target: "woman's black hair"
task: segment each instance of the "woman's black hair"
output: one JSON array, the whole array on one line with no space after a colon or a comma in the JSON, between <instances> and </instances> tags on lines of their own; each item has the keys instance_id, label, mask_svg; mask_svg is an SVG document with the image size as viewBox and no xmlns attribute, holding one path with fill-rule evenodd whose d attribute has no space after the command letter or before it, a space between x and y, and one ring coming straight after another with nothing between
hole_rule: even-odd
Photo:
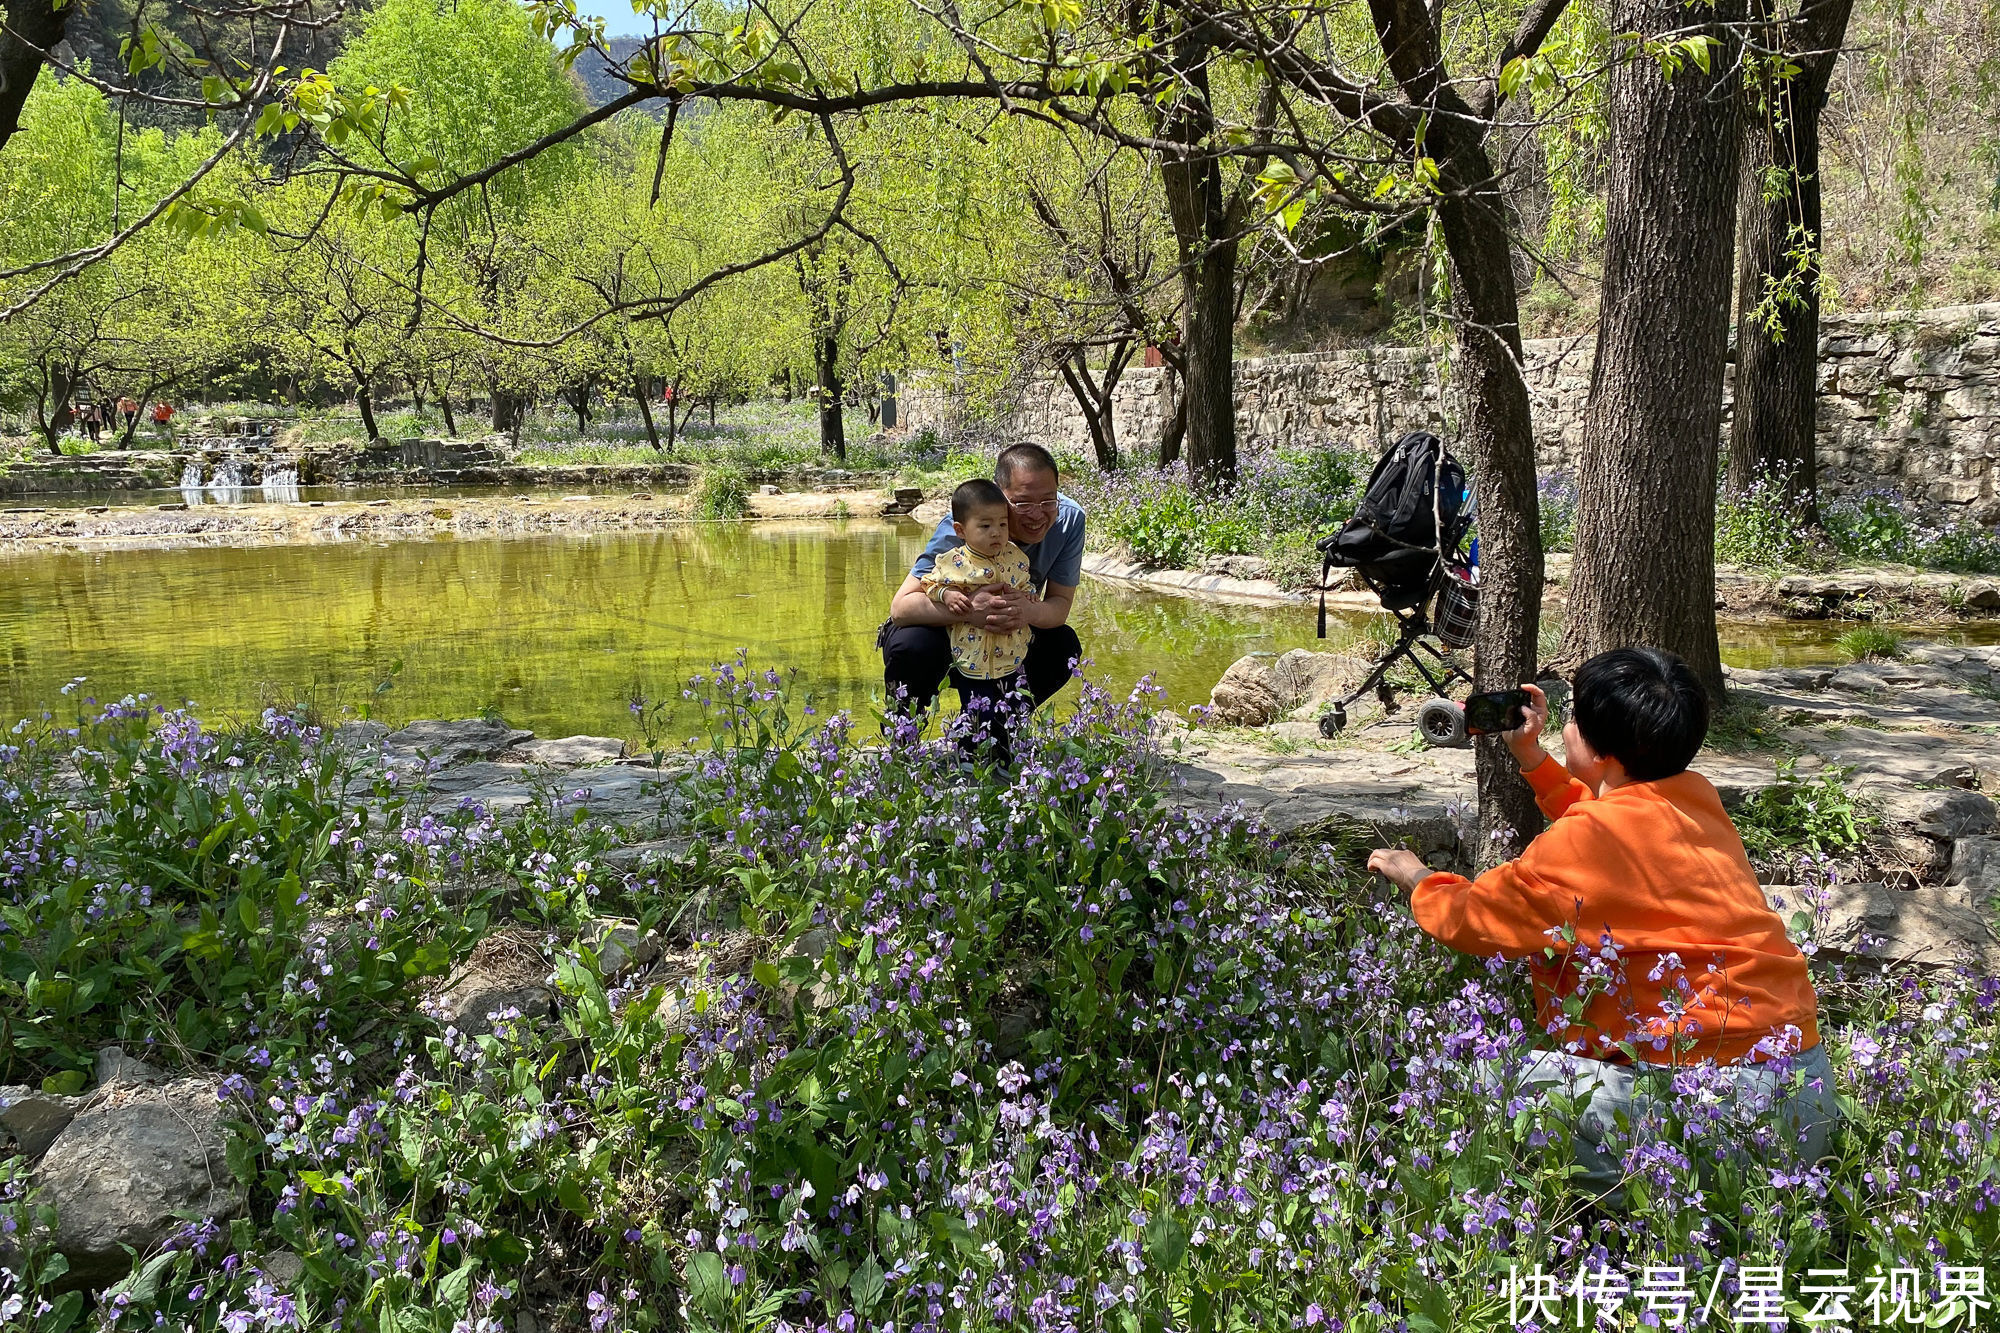
<instances>
[{"instance_id":1,"label":"woman's black hair","mask_svg":"<svg viewBox=\"0 0 2000 1333\"><path fill-rule=\"evenodd\" d=\"M1674 776L1688 768L1704 741L1709 719L1709 694L1686 662L1672 652L1645 646L1634 646L1606 651L1584 662L1573 679L1572 715L1584 739L1598 754L1618 759L1633 780L1646 781Z\"/></svg>"},{"instance_id":2,"label":"woman's black hair","mask_svg":"<svg viewBox=\"0 0 2000 1333\"><path fill-rule=\"evenodd\" d=\"M1005 509L1009 503L1005 494L994 481L982 478L975 478L962 483L953 491L951 499L951 515L955 522L963 522L976 510L998 507Z\"/></svg>"}]
</instances>

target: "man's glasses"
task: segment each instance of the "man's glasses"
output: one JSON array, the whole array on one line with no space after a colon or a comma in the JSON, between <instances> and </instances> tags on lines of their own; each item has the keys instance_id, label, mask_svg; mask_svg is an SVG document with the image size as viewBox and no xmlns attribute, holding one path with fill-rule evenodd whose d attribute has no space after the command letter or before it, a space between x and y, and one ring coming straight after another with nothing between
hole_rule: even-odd
<instances>
[{"instance_id":1,"label":"man's glasses","mask_svg":"<svg viewBox=\"0 0 2000 1333\"><path fill-rule=\"evenodd\" d=\"M1059 500L1052 499L1038 502L1019 502L1010 500L1008 503L1013 510L1024 515L1040 514L1053 514L1059 511Z\"/></svg>"}]
</instances>

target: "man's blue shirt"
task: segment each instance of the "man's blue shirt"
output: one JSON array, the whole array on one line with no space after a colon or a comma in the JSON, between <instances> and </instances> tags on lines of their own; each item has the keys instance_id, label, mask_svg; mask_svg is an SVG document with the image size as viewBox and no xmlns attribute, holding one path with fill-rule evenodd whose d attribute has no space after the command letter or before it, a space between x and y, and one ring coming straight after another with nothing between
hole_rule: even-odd
<instances>
[{"instance_id":1,"label":"man's blue shirt","mask_svg":"<svg viewBox=\"0 0 2000 1333\"><path fill-rule=\"evenodd\" d=\"M1059 508L1055 520L1039 542L1021 548L1029 560L1031 577L1038 591L1043 591L1050 581L1059 586L1074 587L1080 583L1084 543L1085 511L1076 502L1059 492L1057 497ZM963 543L954 530L952 517L947 513L941 520L931 539L912 567L911 576L921 577L932 569L939 554Z\"/></svg>"}]
</instances>

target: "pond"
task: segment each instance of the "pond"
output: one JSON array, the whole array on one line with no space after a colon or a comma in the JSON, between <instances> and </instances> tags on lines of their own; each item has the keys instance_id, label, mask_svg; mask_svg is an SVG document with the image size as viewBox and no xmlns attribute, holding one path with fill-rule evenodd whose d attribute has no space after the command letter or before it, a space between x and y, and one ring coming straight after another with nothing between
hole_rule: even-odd
<instances>
[{"instance_id":1,"label":"pond","mask_svg":"<svg viewBox=\"0 0 2000 1333\"><path fill-rule=\"evenodd\" d=\"M162 701L194 700L208 715L244 715L272 702L311 701L327 716L368 713L388 721L493 712L541 734L635 734L627 703L635 692L673 698L686 677L747 648L753 665L789 668L822 702L863 712L881 696L880 660L872 641L889 599L925 536L915 524L852 520L691 525L652 533L19 554L0 564L0 717L58 708L63 683L82 676L99 698L143 691ZM1223 605L1086 580L1074 619L1100 683L1122 690L1151 672L1176 708L1202 702L1227 664L1247 652L1318 646L1312 608ZM1725 657L1739 666L1830 659L1837 626L1725 627ZM1334 646L1353 641L1369 617L1347 613L1329 630Z\"/></svg>"}]
</instances>

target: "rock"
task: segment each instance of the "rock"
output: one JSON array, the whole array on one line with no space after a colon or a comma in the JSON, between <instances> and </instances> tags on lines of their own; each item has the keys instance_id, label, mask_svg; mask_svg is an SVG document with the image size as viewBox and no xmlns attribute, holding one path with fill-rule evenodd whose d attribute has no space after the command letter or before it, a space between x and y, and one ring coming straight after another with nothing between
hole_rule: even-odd
<instances>
[{"instance_id":1,"label":"rock","mask_svg":"<svg viewBox=\"0 0 2000 1333\"><path fill-rule=\"evenodd\" d=\"M1268 654L1251 654L1240 658L1228 668L1211 692L1212 719L1228 725L1263 726L1288 710L1277 690L1272 661Z\"/></svg>"},{"instance_id":2,"label":"rock","mask_svg":"<svg viewBox=\"0 0 2000 1333\"><path fill-rule=\"evenodd\" d=\"M1978 580L1965 585L1963 591L1963 605L1969 609L1985 611L2000 610L2000 584L1990 580Z\"/></svg>"},{"instance_id":3,"label":"rock","mask_svg":"<svg viewBox=\"0 0 2000 1333\"><path fill-rule=\"evenodd\" d=\"M1900 788L1870 793L1887 822L1925 836L1947 842L1957 839L1994 832L1995 812L1993 802L1977 792L1955 787L1944 789L1916 789Z\"/></svg>"},{"instance_id":4,"label":"rock","mask_svg":"<svg viewBox=\"0 0 2000 1333\"><path fill-rule=\"evenodd\" d=\"M601 975L608 979L615 978L634 968L651 962L659 957L661 949L660 939L653 932L642 932L637 922L617 918L596 918L586 926L579 939L597 955Z\"/></svg>"},{"instance_id":5,"label":"rock","mask_svg":"<svg viewBox=\"0 0 2000 1333\"><path fill-rule=\"evenodd\" d=\"M127 1055L118 1046L106 1046L96 1053L95 1076L98 1086L108 1086L115 1083L141 1084L159 1081L162 1076L161 1071L143 1061Z\"/></svg>"},{"instance_id":6,"label":"rock","mask_svg":"<svg viewBox=\"0 0 2000 1333\"><path fill-rule=\"evenodd\" d=\"M1315 710L1347 694L1354 684L1365 676L1366 664L1344 654L1315 652L1304 649L1295 649L1282 654L1272 666L1274 690L1288 709L1310 708Z\"/></svg>"},{"instance_id":7,"label":"rock","mask_svg":"<svg viewBox=\"0 0 2000 1333\"><path fill-rule=\"evenodd\" d=\"M526 1017L544 1017L551 1011L551 994L547 983L548 965L531 944L516 934L496 934L481 941L438 994L423 1002L422 1008L441 1024L472 1036L492 1031L494 1014L513 1009Z\"/></svg>"},{"instance_id":8,"label":"rock","mask_svg":"<svg viewBox=\"0 0 2000 1333\"><path fill-rule=\"evenodd\" d=\"M287 1249L277 1249L261 1256L257 1263L258 1269L276 1286L282 1290L290 1289L303 1274L303 1259L296 1253Z\"/></svg>"},{"instance_id":9,"label":"rock","mask_svg":"<svg viewBox=\"0 0 2000 1333\"><path fill-rule=\"evenodd\" d=\"M1269 580L1271 576L1271 566L1269 561L1263 558L1249 555L1218 555L1209 557L1201 567L1201 572L1246 581L1260 581Z\"/></svg>"},{"instance_id":10,"label":"rock","mask_svg":"<svg viewBox=\"0 0 2000 1333\"><path fill-rule=\"evenodd\" d=\"M1829 679L1827 688L1854 693L1870 693L1919 684L1922 678L1914 669L1896 663L1868 661L1854 663L1836 670Z\"/></svg>"},{"instance_id":11,"label":"rock","mask_svg":"<svg viewBox=\"0 0 2000 1333\"><path fill-rule=\"evenodd\" d=\"M1823 922L1816 926L1815 937L1824 951L1878 962L1946 967L1965 959L1984 975L2000 975L2000 944L1970 894L1962 887L1929 887L1903 891L1879 883L1837 884L1830 889ZM1770 892L1810 912L1798 889L1775 889ZM1882 943L1864 950L1864 936Z\"/></svg>"},{"instance_id":12,"label":"rock","mask_svg":"<svg viewBox=\"0 0 2000 1333\"><path fill-rule=\"evenodd\" d=\"M372 753L378 751L391 729L383 723L370 720L361 720L346 723L334 729L327 737L329 743L344 752L359 754Z\"/></svg>"},{"instance_id":13,"label":"rock","mask_svg":"<svg viewBox=\"0 0 2000 1333\"><path fill-rule=\"evenodd\" d=\"M624 756L625 744L623 740L609 737L578 735L562 738L530 741L517 747L516 752L529 762L555 767L574 767L582 765L614 763Z\"/></svg>"},{"instance_id":14,"label":"rock","mask_svg":"<svg viewBox=\"0 0 2000 1333\"><path fill-rule=\"evenodd\" d=\"M1984 905L1991 909L2000 898L2000 837L1980 836L1960 839L1954 842L1947 878L1948 883L1963 888L1974 903Z\"/></svg>"},{"instance_id":15,"label":"rock","mask_svg":"<svg viewBox=\"0 0 2000 1333\"><path fill-rule=\"evenodd\" d=\"M508 727L502 723L484 719L432 720L415 721L383 738L384 747L392 750L418 754L447 765L471 759L486 759L533 739L534 732Z\"/></svg>"},{"instance_id":16,"label":"rock","mask_svg":"<svg viewBox=\"0 0 2000 1333\"><path fill-rule=\"evenodd\" d=\"M781 493L780 489L777 485L771 484L767 484L759 486L759 494L769 496L774 496Z\"/></svg>"},{"instance_id":17,"label":"rock","mask_svg":"<svg viewBox=\"0 0 2000 1333\"><path fill-rule=\"evenodd\" d=\"M126 1245L144 1255L181 1227L187 1217L226 1220L240 1213L246 1200L227 1166L224 1108L217 1101L217 1085L204 1079L184 1079L158 1086L118 1085L79 1113L57 1137L35 1170L41 1201L56 1208L56 1220L49 1240L71 1265L67 1281L96 1287L125 1273L131 1264Z\"/></svg>"},{"instance_id":18,"label":"rock","mask_svg":"<svg viewBox=\"0 0 2000 1333\"><path fill-rule=\"evenodd\" d=\"M609 866L622 870L634 870L644 866L661 863L679 863L688 860L693 844L691 838L683 836L659 839L625 845L606 852L601 859Z\"/></svg>"},{"instance_id":19,"label":"rock","mask_svg":"<svg viewBox=\"0 0 2000 1333\"><path fill-rule=\"evenodd\" d=\"M820 962L838 941L838 933L830 926L819 926L805 932L790 943L780 955L781 959L800 957Z\"/></svg>"},{"instance_id":20,"label":"rock","mask_svg":"<svg viewBox=\"0 0 2000 1333\"><path fill-rule=\"evenodd\" d=\"M0 1088L0 1132L12 1139L22 1154L31 1159L40 1157L85 1104L86 1099L46 1093L25 1086L13 1085Z\"/></svg>"}]
</instances>

